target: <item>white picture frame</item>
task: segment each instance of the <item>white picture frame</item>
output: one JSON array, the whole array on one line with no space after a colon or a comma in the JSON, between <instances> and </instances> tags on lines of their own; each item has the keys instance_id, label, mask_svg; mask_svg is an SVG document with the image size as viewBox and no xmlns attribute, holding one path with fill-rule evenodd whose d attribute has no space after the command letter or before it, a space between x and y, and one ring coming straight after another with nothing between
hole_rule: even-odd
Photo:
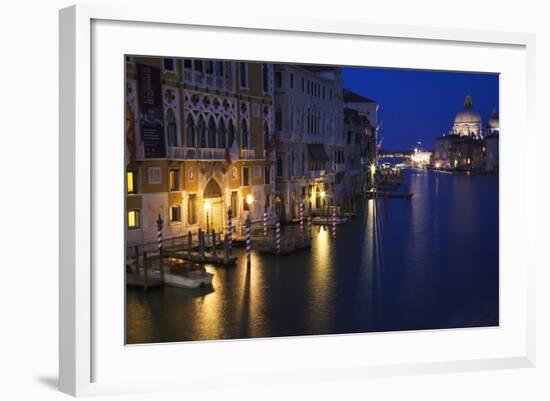
<instances>
[{"instance_id":1,"label":"white picture frame","mask_svg":"<svg viewBox=\"0 0 550 401\"><path fill-rule=\"evenodd\" d=\"M60 11L60 390L73 395L87 395L242 385L248 380L267 383L393 375L535 366L534 312L534 255L535 211L534 198L521 193L521 188L536 188L535 176L527 173L525 164L513 162L534 159L533 147L517 147L518 138L506 137L506 129L514 128L524 132L523 137L534 144L534 35L526 34L370 24L366 22L284 19L250 14L240 19L228 19L221 15L187 15L179 10L136 7L116 8L103 5L78 5ZM515 319L506 320L496 329L467 329L384 334L311 337L303 340L291 338L211 342L204 344L173 344L126 348L121 340L101 329L124 313L116 307L113 316L102 313L105 304L94 298L94 291L105 283L106 275L95 271L101 258L95 251L94 242L102 224L96 220L107 216L96 195L110 193L97 186L104 185L95 159L100 151L113 160L124 155L115 148L107 154L93 135L101 124L101 109L92 100L103 92L93 85L102 79L102 65L94 57L102 48L101 29L113 30L130 29L135 33L153 27L159 28L149 32L153 37L164 29L203 29L207 33L219 31L242 35L242 39L257 34L327 41L337 38L343 44L365 40L384 41L384 47L405 40L411 47L430 44L441 49L441 57L445 58L444 46L453 46L458 51L495 49L507 54L511 62L510 73L503 73L501 97L518 92L516 99L506 98L501 107L502 139L501 196L503 200L501 215L501 261L515 264L515 271L505 269L501 282L501 313L513 315ZM187 356L201 366L197 351L209 355L222 355L243 359L235 368L222 362L210 371L187 372L184 379L169 375L171 363L167 361L165 371L158 371L145 380L122 368L132 366L137 359L152 361L166 358L167 352L180 352L183 348ZM466 354L459 344L452 353L424 358L433 346L435 352L450 342L488 345ZM350 352L348 356L336 356L339 349L366 349L370 347L392 347L399 355L388 352L371 353L367 359L359 352ZM124 292L117 279L102 288L103 297L109 297L112 291ZM508 197L516 186L514 202L520 212L515 218L504 213L511 206ZM160 55L178 56L174 43L167 43L157 49ZM285 368L285 355L304 356ZM439 68L428 61L415 61L417 68ZM326 350L323 361L315 359L321 346ZM206 46L202 54L192 55L217 57ZM525 236L511 247L518 229ZM484 60L472 59L471 69L482 65ZM127 53L136 53L139 47L129 44ZM257 52L255 60L266 60L265 53ZM513 107L519 107L519 113L506 113ZM108 355L109 346L121 348ZM405 353L410 347L417 347L417 352ZM119 182L121 192L124 187L121 174ZM121 100L120 105L120 125L123 118ZM310 62L327 62L321 57ZM463 69L464 63L457 62L457 69ZM123 84L118 97L123 98ZM529 256L519 259L519 252Z\"/></svg>"}]
</instances>

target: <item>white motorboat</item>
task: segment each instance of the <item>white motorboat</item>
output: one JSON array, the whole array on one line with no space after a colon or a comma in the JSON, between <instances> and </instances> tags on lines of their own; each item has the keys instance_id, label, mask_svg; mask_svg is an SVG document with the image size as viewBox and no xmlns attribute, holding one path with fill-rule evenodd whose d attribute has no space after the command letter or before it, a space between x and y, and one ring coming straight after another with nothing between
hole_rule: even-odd
<instances>
[{"instance_id":1,"label":"white motorboat","mask_svg":"<svg viewBox=\"0 0 550 401\"><path fill-rule=\"evenodd\" d=\"M184 288L198 288L198 287L211 285L214 275L214 274L208 272L203 268L197 266L186 264L187 265L182 265L171 267L164 272L164 280L165 284Z\"/></svg>"}]
</instances>

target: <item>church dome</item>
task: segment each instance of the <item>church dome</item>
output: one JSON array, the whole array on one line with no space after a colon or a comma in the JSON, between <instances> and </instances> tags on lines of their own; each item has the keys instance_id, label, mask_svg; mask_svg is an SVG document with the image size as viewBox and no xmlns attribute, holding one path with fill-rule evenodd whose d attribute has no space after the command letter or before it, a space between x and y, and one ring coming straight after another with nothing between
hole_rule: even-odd
<instances>
[{"instance_id":1,"label":"church dome","mask_svg":"<svg viewBox=\"0 0 550 401\"><path fill-rule=\"evenodd\" d=\"M469 95L465 99L464 108L458 112L455 118L455 124L481 124L481 117L479 113L474 109L471 96Z\"/></svg>"},{"instance_id":2,"label":"church dome","mask_svg":"<svg viewBox=\"0 0 550 401\"><path fill-rule=\"evenodd\" d=\"M488 121L487 127L490 129L499 129L499 117L498 113L495 108L492 113Z\"/></svg>"}]
</instances>

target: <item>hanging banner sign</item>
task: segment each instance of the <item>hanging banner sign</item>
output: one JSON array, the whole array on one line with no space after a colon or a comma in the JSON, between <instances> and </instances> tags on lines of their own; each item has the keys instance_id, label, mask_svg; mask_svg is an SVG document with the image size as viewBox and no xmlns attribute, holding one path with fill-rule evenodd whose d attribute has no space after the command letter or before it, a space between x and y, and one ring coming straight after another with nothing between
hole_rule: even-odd
<instances>
[{"instance_id":1,"label":"hanging banner sign","mask_svg":"<svg viewBox=\"0 0 550 401\"><path fill-rule=\"evenodd\" d=\"M162 92L161 83L161 72L159 68L141 64L137 64L137 75L139 110L139 119L141 135L144 146L144 154L146 158L166 158L165 138L163 118Z\"/></svg>"}]
</instances>

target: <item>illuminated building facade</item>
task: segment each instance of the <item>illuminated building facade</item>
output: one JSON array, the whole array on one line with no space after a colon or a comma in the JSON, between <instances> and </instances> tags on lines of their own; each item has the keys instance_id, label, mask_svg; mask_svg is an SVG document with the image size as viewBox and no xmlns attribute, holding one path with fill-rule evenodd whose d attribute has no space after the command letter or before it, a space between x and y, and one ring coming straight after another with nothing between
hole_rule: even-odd
<instances>
[{"instance_id":1,"label":"illuminated building facade","mask_svg":"<svg viewBox=\"0 0 550 401\"><path fill-rule=\"evenodd\" d=\"M487 127L486 134L483 141L484 147L484 168L485 172L494 174L498 173L499 167L499 133L500 129L498 112L494 109L488 122Z\"/></svg>"},{"instance_id":2,"label":"illuminated building facade","mask_svg":"<svg viewBox=\"0 0 550 401\"><path fill-rule=\"evenodd\" d=\"M320 213L330 205L337 205L341 200L341 193L335 182L337 170L340 161L336 159L337 151L345 146L343 131L343 115L342 82L340 68L334 67L299 65L286 65L275 65L275 128L277 137L276 156L276 187L275 210L284 222L295 220L299 217L299 204L303 203L315 213Z\"/></svg>"},{"instance_id":3,"label":"illuminated building facade","mask_svg":"<svg viewBox=\"0 0 550 401\"><path fill-rule=\"evenodd\" d=\"M336 160L340 160L341 164L337 164L336 181L343 186L342 191L344 199L352 198L361 193L365 190L366 180L370 178L369 169L372 164L376 164L376 146L374 130L366 116L360 114L357 110L349 108L344 108L344 128L345 144Z\"/></svg>"},{"instance_id":4,"label":"illuminated building facade","mask_svg":"<svg viewBox=\"0 0 550 401\"><path fill-rule=\"evenodd\" d=\"M273 98L273 64L193 59L142 57L126 57L126 185L127 241L128 245L154 242L156 238L156 221L159 213L164 221L164 234L166 238L183 235L198 228L224 230L227 224L227 212L230 207L234 216L233 226L240 227L248 213L253 220L261 218L264 208L273 208L274 165L275 156ZM252 194L253 203L248 207L246 196Z\"/></svg>"},{"instance_id":5,"label":"illuminated building facade","mask_svg":"<svg viewBox=\"0 0 550 401\"><path fill-rule=\"evenodd\" d=\"M349 117L355 130L361 132L359 141L360 145L359 150L359 161L366 179L364 183L370 186L370 180L373 176L370 172L371 165L376 165L378 157L377 141L377 137L379 126L378 118L379 104L375 101L345 88L343 94L345 106ZM353 148L348 150L353 153ZM350 142L348 137L347 143Z\"/></svg>"},{"instance_id":6,"label":"illuminated building facade","mask_svg":"<svg viewBox=\"0 0 550 401\"><path fill-rule=\"evenodd\" d=\"M451 131L446 135L436 138L435 150L433 157L433 165L437 168L456 170L494 172L498 171L498 113L493 112L486 131L482 130L482 120L480 114L474 109L472 97L468 95L465 100L464 108L457 113Z\"/></svg>"}]
</instances>

